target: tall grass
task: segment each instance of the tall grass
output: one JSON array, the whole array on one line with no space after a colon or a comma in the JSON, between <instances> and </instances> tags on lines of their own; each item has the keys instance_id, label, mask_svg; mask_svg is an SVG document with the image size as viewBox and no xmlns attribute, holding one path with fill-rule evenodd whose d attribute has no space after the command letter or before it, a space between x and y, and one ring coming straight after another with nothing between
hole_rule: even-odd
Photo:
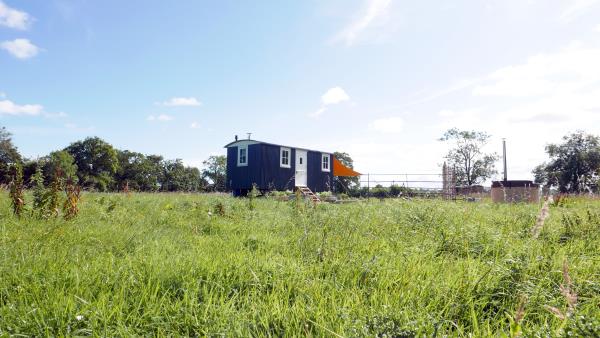
<instances>
[{"instance_id":1,"label":"tall grass","mask_svg":"<svg viewBox=\"0 0 600 338\"><path fill-rule=\"evenodd\" d=\"M540 206L415 200L392 200L339 205L322 204L298 210L296 201L284 202L256 197L251 209L247 200L220 196L185 194L83 194L80 200L78 217L72 220L17 218L12 213L8 196L0 197L0 335L54 336L67 335L127 336L132 335L270 336L474 336L587 335L600 332L600 284L600 224L599 201L576 199L566 207L554 207L537 239L530 236ZM570 315L562 319L547 310L550 306ZM576 305L571 305L565 294L576 295ZM569 261L566 282L563 263ZM564 237L566 221L570 230L569 237Z\"/></svg>"}]
</instances>

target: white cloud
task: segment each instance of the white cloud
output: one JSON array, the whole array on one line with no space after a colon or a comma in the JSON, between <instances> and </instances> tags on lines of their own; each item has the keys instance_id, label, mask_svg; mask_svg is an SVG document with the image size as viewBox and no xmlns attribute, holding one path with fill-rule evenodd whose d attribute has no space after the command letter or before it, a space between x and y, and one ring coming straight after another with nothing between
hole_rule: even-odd
<instances>
[{"instance_id":1,"label":"white cloud","mask_svg":"<svg viewBox=\"0 0 600 338\"><path fill-rule=\"evenodd\" d=\"M342 102L350 100L349 95L345 91L345 90L338 86L329 89L322 95L321 100L321 106L318 110L308 115L312 117L317 117L326 111L328 106L338 104Z\"/></svg>"},{"instance_id":2,"label":"white cloud","mask_svg":"<svg viewBox=\"0 0 600 338\"><path fill-rule=\"evenodd\" d=\"M172 121L174 118L172 116L165 114L161 114L157 116L152 115L148 116L147 120L150 121L156 121L165 122Z\"/></svg>"},{"instance_id":3,"label":"white cloud","mask_svg":"<svg viewBox=\"0 0 600 338\"><path fill-rule=\"evenodd\" d=\"M569 6L565 8L562 12L560 16L560 21L568 23L581 16L590 13L589 8L600 3L600 0L569 0Z\"/></svg>"},{"instance_id":4,"label":"white cloud","mask_svg":"<svg viewBox=\"0 0 600 338\"><path fill-rule=\"evenodd\" d=\"M349 100L350 98L344 90L340 87L333 87L328 90L322 97L322 103L325 105L337 104L341 102Z\"/></svg>"},{"instance_id":5,"label":"white cloud","mask_svg":"<svg viewBox=\"0 0 600 338\"><path fill-rule=\"evenodd\" d=\"M48 118L63 118L68 115L64 112L60 112L54 113L45 111L44 107L39 104L27 104L21 105L17 104L10 100L6 99L0 101L0 115L21 116L42 116ZM5 93L0 92L0 100L6 97Z\"/></svg>"},{"instance_id":6,"label":"white cloud","mask_svg":"<svg viewBox=\"0 0 600 338\"><path fill-rule=\"evenodd\" d=\"M383 20L387 18L390 4L393 1L389 0L366 0L364 11L360 16L349 24L337 34L334 40L343 41L348 46L353 45L361 34L372 25L379 20Z\"/></svg>"},{"instance_id":7,"label":"white cloud","mask_svg":"<svg viewBox=\"0 0 600 338\"><path fill-rule=\"evenodd\" d=\"M477 86L473 90L473 95L484 96L498 96L527 97L569 93L585 89L600 80L600 63L596 60L600 60L600 48L587 48L578 43L574 43L567 47L555 53L537 55L529 58L526 63L502 68L492 73L489 77L490 83Z\"/></svg>"},{"instance_id":8,"label":"white cloud","mask_svg":"<svg viewBox=\"0 0 600 338\"><path fill-rule=\"evenodd\" d=\"M36 116L41 114L45 111L42 105L35 104L31 104L19 105L9 100L0 100L0 115L9 115L16 116L23 115Z\"/></svg>"},{"instance_id":9,"label":"white cloud","mask_svg":"<svg viewBox=\"0 0 600 338\"><path fill-rule=\"evenodd\" d=\"M10 41L5 41L0 44L0 48L4 49L17 58L21 59L25 59L30 58L35 56L39 53L40 49L29 41L30 40L21 38Z\"/></svg>"},{"instance_id":10,"label":"white cloud","mask_svg":"<svg viewBox=\"0 0 600 338\"><path fill-rule=\"evenodd\" d=\"M8 7L4 2L0 0L0 25L15 29L26 30L30 26L33 19L28 13Z\"/></svg>"},{"instance_id":11,"label":"white cloud","mask_svg":"<svg viewBox=\"0 0 600 338\"><path fill-rule=\"evenodd\" d=\"M391 117L387 118L376 119L369 124L369 129L373 131L384 133L399 133L402 131L404 124L404 120L400 117Z\"/></svg>"},{"instance_id":12,"label":"white cloud","mask_svg":"<svg viewBox=\"0 0 600 338\"><path fill-rule=\"evenodd\" d=\"M202 103L197 99L193 97L174 97L169 100L161 103L157 103L160 105L167 106L201 106Z\"/></svg>"},{"instance_id":13,"label":"white cloud","mask_svg":"<svg viewBox=\"0 0 600 338\"><path fill-rule=\"evenodd\" d=\"M199 123L194 121L194 122L191 123L190 126L191 129L196 129L200 128L200 127Z\"/></svg>"},{"instance_id":14,"label":"white cloud","mask_svg":"<svg viewBox=\"0 0 600 338\"><path fill-rule=\"evenodd\" d=\"M598 24L595 28L594 30L599 33L600 33L600 24Z\"/></svg>"},{"instance_id":15,"label":"white cloud","mask_svg":"<svg viewBox=\"0 0 600 338\"><path fill-rule=\"evenodd\" d=\"M596 134L600 132L600 65L596 60L600 60L600 47L588 46L578 41L552 53L543 53L530 57L522 63L501 68L493 72L480 84L473 88L472 95L476 97L484 97L485 106L440 111L440 123L435 127L442 131L451 127L466 129L484 130L493 134L496 144L492 147L493 151L500 151L499 139L503 137L508 138L511 149L509 153L509 174L511 178L531 178L531 169L546 159L544 148L548 142L560 142L560 137L570 132L580 129Z\"/></svg>"}]
</instances>

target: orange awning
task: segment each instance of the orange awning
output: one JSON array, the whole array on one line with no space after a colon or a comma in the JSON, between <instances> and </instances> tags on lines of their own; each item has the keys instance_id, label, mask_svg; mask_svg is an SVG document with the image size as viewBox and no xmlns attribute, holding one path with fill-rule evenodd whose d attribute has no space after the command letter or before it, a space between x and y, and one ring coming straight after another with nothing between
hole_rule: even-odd
<instances>
[{"instance_id":1,"label":"orange awning","mask_svg":"<svg viewBox=\"0 0 600 338\"><path fill-rule=\"evenodd\" d=\"M352 169L347 167L340 161L337 158L333 157L333 175L336 176L344 176L351 177L360 176L361 174L357 172Z\"/></svg>"}]
</instances>

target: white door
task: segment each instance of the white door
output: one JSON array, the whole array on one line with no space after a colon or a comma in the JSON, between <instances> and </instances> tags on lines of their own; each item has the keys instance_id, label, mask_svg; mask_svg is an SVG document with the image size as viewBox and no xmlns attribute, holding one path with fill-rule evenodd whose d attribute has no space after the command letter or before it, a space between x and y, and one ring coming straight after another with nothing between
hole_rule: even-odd
<instances>
[{"instance_id":1,"label":"white door","mask_svg":"<svg viewBox=\"0 0 600 338\"><path fill-rule=\"evenodd\" d=\"M296 150L295 171L295 186L307 186L307 151L303 150Z\"/></svg>"}]
</instances>

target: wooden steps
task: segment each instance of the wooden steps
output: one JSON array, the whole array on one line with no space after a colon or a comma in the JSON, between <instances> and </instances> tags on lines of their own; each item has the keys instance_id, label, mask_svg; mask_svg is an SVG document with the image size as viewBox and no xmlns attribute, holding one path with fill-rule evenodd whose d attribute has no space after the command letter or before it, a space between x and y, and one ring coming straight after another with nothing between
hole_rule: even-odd
<instances>
[{"instance_id":1,"label":"wooden steps","mask_svg":"<svg viewBox=\"0 0 600 338\"><path fill-rule=\"evenodd\" d=\"M305 186L298 186L297 189L301 192L304 197L309 199L310 200L314 203L318 203L321 202L320 198L309 188Z\"/></svg>"}]
</instances>

